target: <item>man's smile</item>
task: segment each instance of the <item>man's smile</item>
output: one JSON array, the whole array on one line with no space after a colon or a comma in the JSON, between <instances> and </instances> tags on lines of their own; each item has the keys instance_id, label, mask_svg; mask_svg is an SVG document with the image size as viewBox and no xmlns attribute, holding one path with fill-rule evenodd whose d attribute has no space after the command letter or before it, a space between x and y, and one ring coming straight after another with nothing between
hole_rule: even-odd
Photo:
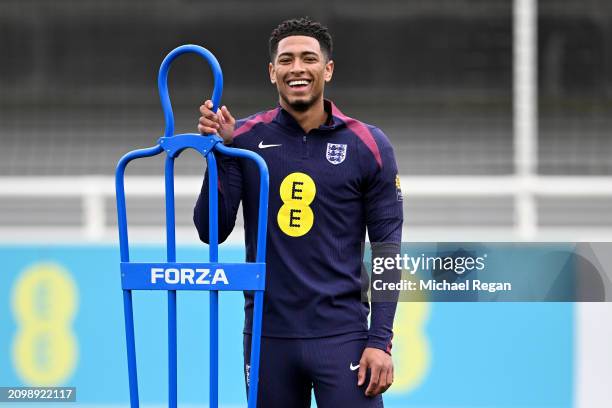
<instances>
[{"instance_id":1,"label":"man's smile","mask_svg":"<svg viewBox=\"0 0 612 408\"><path fill-rule=\"evenodd\" d=\"M309 79L293 79L286 82L289 87L293 90L300 91L304 90L310 85L312 81Z\"/></svg>"}]
</instances>

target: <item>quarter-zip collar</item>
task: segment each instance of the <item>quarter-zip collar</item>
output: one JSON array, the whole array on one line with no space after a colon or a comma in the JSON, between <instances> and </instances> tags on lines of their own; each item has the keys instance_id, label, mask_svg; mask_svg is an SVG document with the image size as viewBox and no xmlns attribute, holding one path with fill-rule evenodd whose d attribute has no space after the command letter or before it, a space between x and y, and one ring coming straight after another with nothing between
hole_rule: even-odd
<instances>
[{"instance_id":1,"label":"quarter-zip collar","mask_svg":"<svg viewBox=\"0 0 612 408\"><path fill-rule=\"evenodd\" d=\"M332 113L339 112L331 100L324 99L324 110L328 115L328 119L326 123L313 130L326 131L334 130L345 125L345 123L339 118ZM299 124L291 114L284 109L278 103L278 112L274 120L276 122L283 126L303 132L303 130Z\"/></svg>"}]
</instances>

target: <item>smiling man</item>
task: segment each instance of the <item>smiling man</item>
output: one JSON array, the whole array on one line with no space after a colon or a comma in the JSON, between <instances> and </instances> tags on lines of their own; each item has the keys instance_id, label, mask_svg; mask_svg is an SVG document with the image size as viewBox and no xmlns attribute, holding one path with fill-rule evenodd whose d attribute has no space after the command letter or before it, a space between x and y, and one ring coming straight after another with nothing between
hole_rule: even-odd
<instances>
[{"instance_id":1,"label":"smiling man","mask_svg":"<svg viewBox=\"0 0 612 408\"><path fill-rule=\"evenodd\" d=\"M395 302L372 302L369 326L370 303L361 301L364 287L361 281L362 248L367 230L370 241L391 252L399 251L403 217L396 163L391 145L380 129L344 115L331 101L324 99L324 88L333 76L332 39L325 27L306 18L283 21L272 33L269 42L270 50L269 78L278 90L279 106L236 122L226 106L213 113L211 100L202 104L198 130L204 134L218 133L227 145L256 152L266 160L270 174L267 267L263 317L258 407L309 407L313 387L318 407L383 407L382 394L393 383L393 364L390 355ZM219 240L224 241L233 229L239 205L242 199L248 262L255 260L259 184L258 171L254 163L219 155ZM206 175L194 212L194 221L201 239L208 243L208 183ZM245 378L248 388L253 300L252 293L245 292L244 340Z\"/></svg>"}]
</instances>

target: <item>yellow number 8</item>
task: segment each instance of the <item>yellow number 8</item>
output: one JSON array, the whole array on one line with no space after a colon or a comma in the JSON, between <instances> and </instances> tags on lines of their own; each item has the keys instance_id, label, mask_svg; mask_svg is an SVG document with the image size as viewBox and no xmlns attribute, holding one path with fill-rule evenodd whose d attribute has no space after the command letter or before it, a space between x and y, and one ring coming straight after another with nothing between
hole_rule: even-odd
<instances>
[{"instance_id":1,"label":"yellow number 8","mask_svg":"<svg viewBox=\"0 0 612 408\"><path fill-rule=\"evenodd\" d=\"M27 269L17 281L13 289L12 309L18 325L18 330L13 343L13 361L17 373L25 383L32 385L47 386L59 385L72 374L76 365L78 345L70 326L75 314L77 305L77 289L69 274L61 266L49 263L35 265Z\"/></svg>"}]
</instances>

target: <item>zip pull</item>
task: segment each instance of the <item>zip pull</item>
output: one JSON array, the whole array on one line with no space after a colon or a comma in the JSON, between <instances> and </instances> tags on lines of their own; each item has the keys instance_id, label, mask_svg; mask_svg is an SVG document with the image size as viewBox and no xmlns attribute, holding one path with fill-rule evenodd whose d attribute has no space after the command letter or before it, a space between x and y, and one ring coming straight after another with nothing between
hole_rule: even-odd
<instances>
[{"instance_id":1,"label":"zip pull","mask_svg":"<svg viewBox=\"0 0 612 408\"><path fill-rule=\"evenodd\" d=\"M302 158L307 158L308 156L308 151L307 136L305 133L302 137L303 142L302 143Z\"/></svg>"}]
</instances>

